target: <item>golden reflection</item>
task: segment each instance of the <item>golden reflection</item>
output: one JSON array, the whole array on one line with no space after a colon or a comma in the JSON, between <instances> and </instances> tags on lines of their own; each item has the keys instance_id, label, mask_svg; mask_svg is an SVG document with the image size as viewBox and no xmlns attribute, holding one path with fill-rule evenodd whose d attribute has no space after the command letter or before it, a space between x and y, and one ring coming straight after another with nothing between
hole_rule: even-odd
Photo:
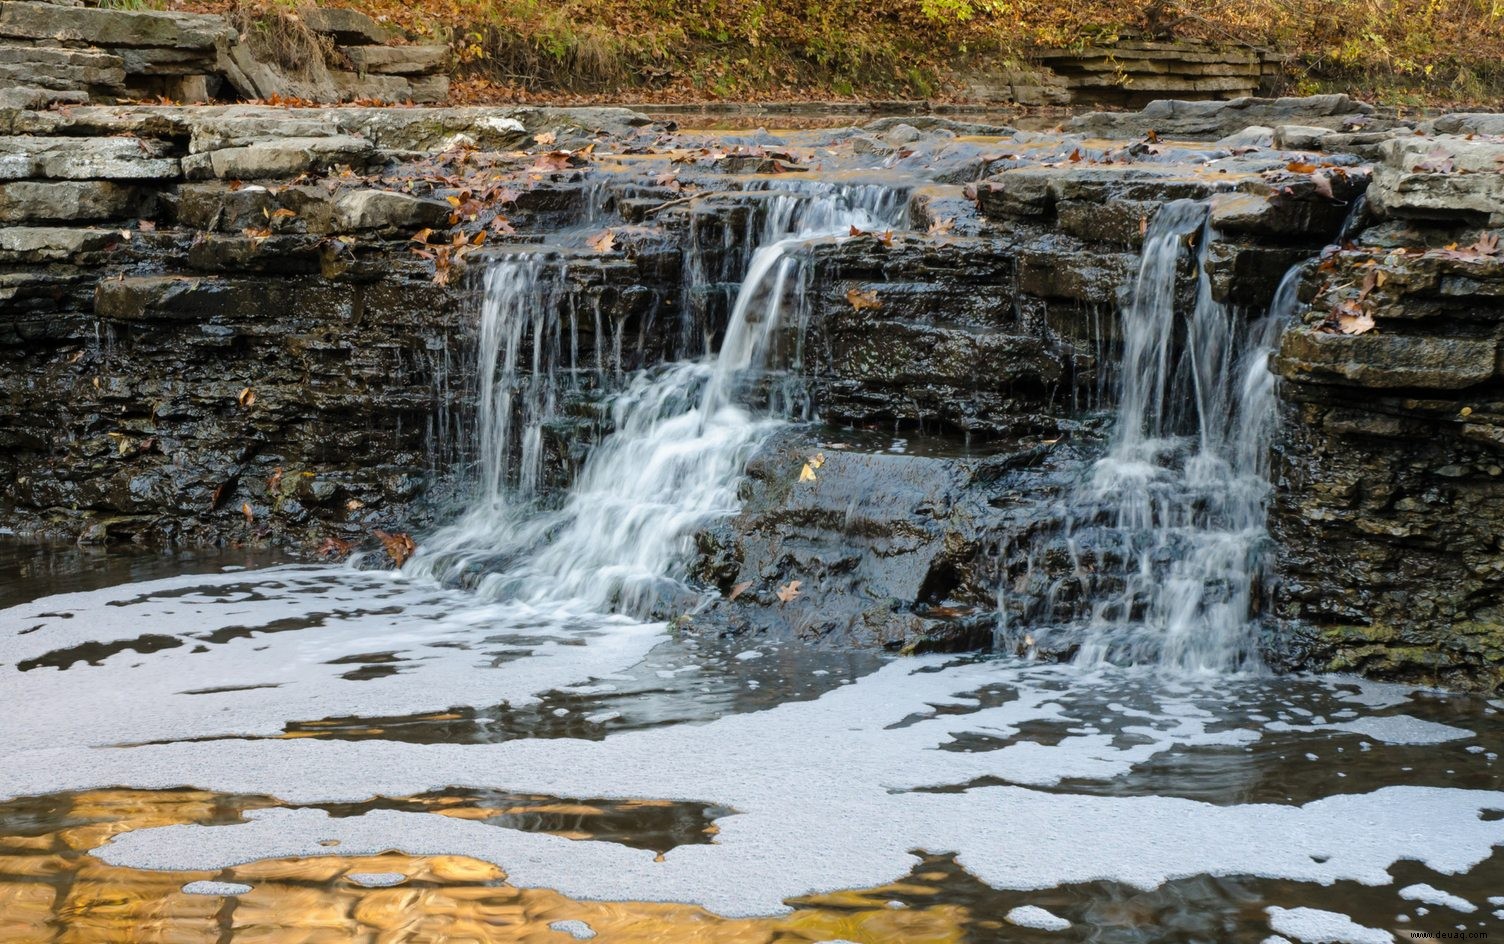
<instances>
[{"instance_id":1,"label":"golden reflection","mask_svg":"<svg viewBox=\"0 0 1504 944\"><path fill-rule=\"evenodd\" d=\"M789 915L762 919L724 919L692 905L576 901L550 890L513 888L497 866L459 856L411 856L394 852L373 856L328 856L263 860L215 872L189 871L159 872L109 866L88 853L123 831L184 823L221 824L236 822L246 810L276 805L271 799L185 790L159 791L104 790L0 802L0 944L315 944L343 942L370 944L485 944L489 942L571 944L573 937L548 925L563 921L583 921L596 932L595 942L680 942L780 944L838 939L867 943L938 944L961 941L970 916L961 905L924 905L945 873L927 871L885 888L828 894L799 900ZM187 894L183 885L204 880L249 884L253 890L238 896ZM366 888L350 880L351 873L402 873L406 882L391 888ZM435 797L422 799L423 806L448 815L469 815L463 798ZM600 812L587 803L552 801L559 810L575 815ZM908 901L909 908L889 907L896 897ZM662 801L639 801L643 808L659 807ZM548 807L541 798L526 811Z\"/></svg>"}]
</instances>

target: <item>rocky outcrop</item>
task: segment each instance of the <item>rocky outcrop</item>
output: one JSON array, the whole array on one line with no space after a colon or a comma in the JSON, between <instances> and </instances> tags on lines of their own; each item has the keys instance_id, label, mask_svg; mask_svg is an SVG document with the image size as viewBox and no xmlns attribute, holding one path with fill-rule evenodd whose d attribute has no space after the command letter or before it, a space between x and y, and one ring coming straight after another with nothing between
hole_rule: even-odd
<instances>
[{"instance_id":1,"label":"rocky outcrop","mask_svg":"<svg viewBox=\"0 0 1504 944\"><path fill-rule=\"evenodd\" d=\"M0 11L0 107L25 108L55 103L111 102L129 99L166 99L177 102L279 98L331 102L355 100L442 102L448 95L448 47L440 45L390 45L398 37L357 11L308 8L290 29L308 29L308 50L318 61L301 62L295 72L278 64L276 57L265 53L256 28L241 34L225 16L63 4L30 0L3 0Z\"/></svg>"},{"instance_id":2,"label":"rocky outcrop","mask_svg":"<svg viewBox=\"0 0 1504 944\"><path fill-rule=\"evenodd\" d=\"M1499 253L1499 226L1504 223L1504 144L1495 138L1407 135L1386 142L1369 193L1367 226L1312 268L1303 283L1304 319L1285 331L1273 365L1284 380L1272 520L1279 574L1277 653L1286 663L1489 689L1504 683L1504 393L1499 350L1504 339L1504 254Z\"/></svg>"}]
</instances>

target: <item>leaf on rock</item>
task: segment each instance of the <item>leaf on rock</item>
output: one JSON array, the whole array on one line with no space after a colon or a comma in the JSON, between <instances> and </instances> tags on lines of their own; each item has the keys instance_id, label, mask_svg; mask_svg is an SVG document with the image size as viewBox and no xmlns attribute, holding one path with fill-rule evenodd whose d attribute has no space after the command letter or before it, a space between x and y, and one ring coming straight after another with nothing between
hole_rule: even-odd
<instances>
[{"instance_id":1,"label":"leaf on rock","mask_svg":"<svg viewBox=\"0 0 1504 944\"><path fill-rule=\"evenodd\" d=\"M237 403L243 408L248 409L254 405L256 401L256 395L252 388L246 386L236 395Z\"/></svg>"},{"instance_id":2,"label":"leaf on rock","mask_svg":"<svg viewBox=\"0 0 1504 944\"><path fill-rule=\"evenodd\" d=\"M606 253L611 251L615 245L615 237L614 233L611 229L607 229L588 239L587 244L595 251L599 253Z\"/></svg>"},{"instance_id":3,"label":"leaf on rock","mask_svg":"<svg viewBox=\"0 0 1504 944\"><path fill-rule=\"evenodd\" d=\"M1317 165L1311 163L1298 161L1292 161L1286 164L1286 170L1292 173L1301 174L1312 174L1318 170Z\"/></svg>"},{"instance_id":4,"label":"leaf on rock","mask_svg":"<svg viewBox=\"0 0 1504 944\"><path fill-rule=\"evenodd\" d=\"M789 583L781 587L776 591L776 595L780 602L785 603L790 602L800 594L801 580L794 580Z\"/></svg>"},{"instance_id":5,"label":"leaf on rock","mask_svg":"<svg viewBox=\"0 0 1504 944\"><path fill-rule=\"evenodd\" d=\"M798 482L811 482L816 481L816 475L810 463L805 463L803 466L798 478Z\"/></svg>"},{"instance_id":6,"label":"leaf on rock","mask_svg":"<svg viewBox=\"0 0 1504 944\"><path fill-rule=\"evenodd\" d=\"M253 510L249 503L242 503L241 512L247 524L253 523L255 515Z\"/></svg>"},{"instance_id":7,"label":"leaf on rock","mask_svg":"<svg viewBox=\"0 0 1504 944\"><path fill-rule=\"evenodd\" d=\"M855 310L860 311L866 309L878 309L882 307L882 303L878 298L876 290L863 290L853 287L847 291L846 298Z\"/></svg>"},{"instance_id":8,"label":"leaf on rock","mask_svg":"<svg viewBox=\"0 0 1504 944\"><path fill-rule=\"evenodd\" d=\"M557 140L557 136L556 132L541 132L533 136L535 143L545 146L552 146Z\"/></svg>"},{"instance_id":9,"label":"leaf on rock","mask_svg":"<svg viewBox=\"0 0 1504 944\"><path fill-rule=\"evenodd\" d=\"M955 224L955 218L950 218L938 219L931 223L926 233L932 236L950 233L953 229Z\"/></svg>"},{"instance_id":10,"label":"leaf on rock","mask_svg":"<svg viewBox=\"0 0 1504 944\"><path fill-rule=\"evenodd\" d=\"M1327 174L1318 172L1311 174L1311 177L1316 193L1326 199L1335 200L1331 179Z\"/></svg>"},{"instance_id":11,"label":"leaf on rock","mask_svg":"<svg viewBox=\"0 0 1504 944\"><path fill-rule=\"evenodd\" d=\"M754 582L750 580L739 583L732 587L727 597L728 600L734 601L751 587Z\"/></svg>"},{"instance_id":12,"label":"leaf on rock","mask_svg":"<svg viewBox=\"0 0 1504 944\"><path fill-rule=\"evenodd\" d=\"M388 533L379 529L372 532L382 543L387 553L398 567L402 567L416 550L416 545L412 538L406 533Z\"/></svg>"},{"instance_id":13,"label":"leaf on rock","mask_svg":"<svg viewBox=\"0 0 1504 944\"><path fill-rule=\"evenodd\" d=\"M1348 335L1361 335L1373 329L1376 325L1372 315L1351 303L1340 306L1336 313L1335 321L1338 332Z\"/></svg>"}]
</instances>

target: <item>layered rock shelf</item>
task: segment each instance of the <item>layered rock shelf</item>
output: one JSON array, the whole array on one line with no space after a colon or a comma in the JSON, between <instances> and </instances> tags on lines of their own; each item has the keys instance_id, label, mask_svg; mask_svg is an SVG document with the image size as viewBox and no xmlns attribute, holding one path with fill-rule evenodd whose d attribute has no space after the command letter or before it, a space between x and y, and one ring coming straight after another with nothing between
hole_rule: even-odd
<instances>
[{"instance_id":1,"label":"layered rock shelf","mask_svg":"<svg viewBox=\"0 0 1504 944\"><path fill-rule=\"evenodd\" d=\"M308 56L294 69L280 63L249 33L241 33L226 16L69 5L28 0L5 0L0 3L0 107L36 107L48 104L167 99L174 102L274 98L329 102L368 100L388 102L442 102L448 97L448 47L441 45L396 45L397 36L364 14L349 10L308 7L297 21L310 45Z\"/></svg>"},{"instance_id":2,"label":"layered rock shelf","mask_svg":"<svg viewBox=\"0 0 1504 944\"><path fill-rule=\"evenodd\" d=\"M612 421L603 399L628 372L718 348L755 234L786 201L834 191L898 208L902 226L806 241L793 250L802 308L782 321L783 368L768 395L795 398L824 425L794 428L766 442L749 467L742 514L702 532L692 572L725 595L708 619L905 647L989 645L1000 598L1048 597L1056 617L1070 617L1085 558L1057 532L1068 485L1101 451L1120 337L1119 312L1150 222L1171 201L1204 201L1208 291L1246 319L1263 315L1291 267L1299 300L1276 353L1281 420L1275 446L1268 654L1280 662L1496 687L1503 666L1500 524L1504 519L1504 400L1500 378L1504 129L1495 115L1450 115L1421 124L1396 122L1342 97L1157 104L1140 113L1081 117L1048 134L928 117L774 136L685 132L622 109L434 109L110 106L0 111L1 479L8 528L96 542L278 542L311 553L371 544L374 530L413 530L446 514L445 491L468 476L478 275L496 258L534 258L554 274L539 301L569 340L545 363L564 402L544 438L547 483L565 483ZM807 589L779 607L763 597L797 579ZM814 454L825 465L802 490L791 487ZM361 55L372 74L396 68L375 51ZM524 337L524 365L541 335Z\"/></svg>"}]
</instances>

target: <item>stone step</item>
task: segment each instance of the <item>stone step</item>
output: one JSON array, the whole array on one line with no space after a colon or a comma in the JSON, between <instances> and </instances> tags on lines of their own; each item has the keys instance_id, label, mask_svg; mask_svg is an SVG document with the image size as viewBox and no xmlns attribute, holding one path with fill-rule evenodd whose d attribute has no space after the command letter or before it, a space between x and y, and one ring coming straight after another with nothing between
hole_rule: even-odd
<instances>
[{"instance_id":1,"label":"stone step","mask_svg":"<svg viewBox=\"0 0 1504 944\"><path fill-rule=\"evenodd\" d=\"M149 47L213 50L217 44L233 37L234 31L224 17L213 15L63 6L23 0L0 1L0 37L82 43L98 46Z\"/></svg>"},{"instance_id":2,"label":"stone step","mask_svg":"<svg viewBox=\"0 0 1504 944\"><path fill-rule=\"evenodd\" d=\"M443 45L424 45L384 46L369 45L365 46L340 46L339 51L348 58L358 73L370 73L396 75L427 75L442 72L449 59L449 48Z\"/></svg>"},{"instance_id":3,"label":"stone step","mask_svg":"<svg viewBox=\"0 0 1504 944\"><path fill-rule=\"evenodd\" d=\"M0 180L21 180L35 178L51 180L107 180L128 181L176 179L182 174L178 158L170 156L169 146L159 141L130 137L63 138L28 136L0 136Z\"/></svg>"},{"instance_id":4,"label":"stone step","mask_svg":"<svg viewBox=\"0 0 1504 944\"><path fill-rule=\"evenodd\" d=\"M127 66L122 57L96 50L40 46L6 45L0 53L0 84L14 87L23 85L51 89L65 90L92 87L108 92L121 90L126 80Z\"/></svg>"}]
</instances>

